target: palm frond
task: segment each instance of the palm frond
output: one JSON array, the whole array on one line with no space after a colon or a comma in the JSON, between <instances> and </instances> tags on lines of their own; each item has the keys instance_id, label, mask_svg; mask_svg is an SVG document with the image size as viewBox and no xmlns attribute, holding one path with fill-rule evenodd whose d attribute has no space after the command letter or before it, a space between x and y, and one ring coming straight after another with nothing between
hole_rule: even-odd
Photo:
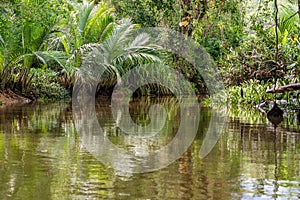
<instances>
[{"instance_id":1,"label":"palm frond","mask_svg":"<svg viewBox=\"0 0 300 200\"><path fill-rule=\"evenodd\" d=\"M97 60L98 63L103 63L109 66L110 65L115 67L109 67L116 73L122 73L126 71L130 68L138 64L143 64L161 61L159 54L159 47L155 45L151 44L151 41L149 35L145 33L140 33L136 35L136 25L132 24L130 20L126 19L119 22L120 24L116 26L108 39L102 43L98 44L94 44L93 48L96 48L97 50L93 52L94 59L91 56L91 54L82 56L83 59Z\"/></svg>"},{"instance_id":2,"label":"palm frond","mask_svg":"<svg viewBox=\"0 0 300 200\"><path fill-rule=\"evenodd\" d=\"M129 44L127 48L123 49L122 53L121 53L114 58L114 61L115 65L129 65L133 66L139 64L146 64L154 62L161 62L160 53L160 47L151 43L149 35L146 33L141 33L139 34L133 38L133 41Z\"/></svg>"},{"instance_id":3,"label":"palm frond","mask_svg":"<svg viewBox=\"0 0 300 200\"><path fill-rule=\"evenodd\" d=\"M154 48L147 46L134 46L136 47L131 47L124 50L124 52L114 59L114 63L115 65L119 65L125 67L122 65L129 65L133 66L139 64L145 64L155 62L161 62L161 60L159 56L159 53L156 48Z\"/></svg>"},{"instance_id":4,"label":"palm frond","mask_svg":"<svg viewBox=\"0 0 300 200\"><path fill-rule=\"evenodd\" d=\"M107 53L107 61L108 63L112 63L113 59L122 52L129 40L133 30L135 29L136 25L131 23L131 20L127 19L123 19L125 20L121 20L118 24L114 29L110 36L107 40L105 40L101 48Z\"/></svg>"},{"instance_id":5,"label":"palm frond","mask_svg":"<svg viewBox=\"0 0 300 200\"><path fill-rule=\"evenodd\" d=\"M298 9L296 4L288 3L284 4L286 5L281 4L279 15L279 21L278 27L280 31L282 34L286 31L290 32L294 29L296 28L295 24L299 23L299 19L297 15Z\"/></svg>"},{"instance_id":6,"label":"palm frond","mask_svg":"<svg viewBox=\"0 0 300 200\"><path fill-rule=\"evenodd\" d=\"M85 29L87 24L94 6L94 2L90 2L84 1L82 5L80 10L79 11L78 22L78 26L79 34L82 35L83 35Z\"/></svg>"},{"instance_id":7,"label":"palm frond","mask_svg":"<svg viewBox=\"0 0 300 200\"><path fill-rule=\"evenodd\" d=\"M63 68L65 68L66 67L67 55L65 52L61 51L42 51L38 52L34 52L33 54L41 61L47 66L50 61L54 61L58 64Z\"/></svg>"},{"instance_id":8,"label":"palm frond","mask_svg":"<svg viewBox=\"0 0 300 200\"><path fill-rule=\"evenodd\" d=\"M107 35L111 33L114 19L112 15L113 10L114 9L109 7L104 3L100 3L99 5L95 6L94 7L91 13L84 31L84 36L86 40L85 42L93 42L100 41L106 38Z\"/></svg>"},{"instance_id":9,"label":"palm frond","mask_svg":"<svg viewBox=\"0 0 300 200\"><path fill-rule=\"evenodd\" d=\"M150 38L148 34L146 33L142 33L138 35L137 35L134 39L130 45L130 47L141 46L148 45L150 42Z\"/></svg>"}]
</instances>

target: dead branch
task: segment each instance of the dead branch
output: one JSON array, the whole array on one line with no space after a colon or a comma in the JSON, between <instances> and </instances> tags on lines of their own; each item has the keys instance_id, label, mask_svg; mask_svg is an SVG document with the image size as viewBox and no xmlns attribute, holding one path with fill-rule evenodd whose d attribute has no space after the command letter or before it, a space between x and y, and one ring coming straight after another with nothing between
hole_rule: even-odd
<instances>
[{"instance_id":1,"label":"dead branch","mask_svg":"<svg viewBox=\"0 0 300 200\"><path fill-rule=\"evenodd\" d=\"M275 88L266 90L267 93L283 93L287 91L289 91L300 90L300 83L294 83L296 84L291 84L282 86Z\"/></svg>"}]
</instances>

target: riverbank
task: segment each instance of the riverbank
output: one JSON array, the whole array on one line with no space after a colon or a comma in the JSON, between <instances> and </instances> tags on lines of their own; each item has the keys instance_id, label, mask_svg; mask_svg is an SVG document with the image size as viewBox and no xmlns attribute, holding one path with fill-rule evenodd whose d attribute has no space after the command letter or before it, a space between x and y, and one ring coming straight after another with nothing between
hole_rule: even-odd
<instances>
[{"instance_id":1,"label":"riverbank","mask_svg":"<svg viewBox=\"0 0 300 200\"><path fill-rule=\"evenodd\" d=\"M9 89L3 92L0 92L0 105L4 105L19 104L23 104L32 102L32 100L21 95L16 93Z\"/></svg>"}]
</instances>

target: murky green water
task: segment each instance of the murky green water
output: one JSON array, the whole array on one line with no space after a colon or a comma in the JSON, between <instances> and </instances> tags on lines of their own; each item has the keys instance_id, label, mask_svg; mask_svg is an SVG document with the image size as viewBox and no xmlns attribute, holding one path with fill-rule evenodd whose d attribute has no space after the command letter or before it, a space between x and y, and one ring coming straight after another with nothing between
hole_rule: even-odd
<instances>
[{"instance_id":1,"label":"murky green water","mask_svg":"<svg viewBox=\"0 0 300 200\"><path fill-rule=\"evenodd\" d=\"M223 131L217 143L211 152L203 159L199 158L199 152L214 112L206 108L201 109L199 130L195 139L186 153L166 168L153 172L141 174L118 173L111 167L101 163L88 152L81 142L80 137L75 130L71 104L65 103L54 103L0 108L0 199L252 199L256 198L271 199L300 199L300 130L298 122L285 121L275 132L271 124L262 116L257 115L246 119L244 114L238 118L228 117ZM108 138L116 145L130 152L136 152L141 154L158 149L172 140L178 128L179 116L177 102L171 99L161 99L155 101L165 105L168 109L168 126L163 128L161 133L152 138L142 140L126 135L116 127L116 123L110 110L109 103L102 100L96 107L100 124ZM130 108L132 117L138 124L146 124L150 121L146 112L152 103L149 99L133 103Z\"/></svg>"}]
</instances>

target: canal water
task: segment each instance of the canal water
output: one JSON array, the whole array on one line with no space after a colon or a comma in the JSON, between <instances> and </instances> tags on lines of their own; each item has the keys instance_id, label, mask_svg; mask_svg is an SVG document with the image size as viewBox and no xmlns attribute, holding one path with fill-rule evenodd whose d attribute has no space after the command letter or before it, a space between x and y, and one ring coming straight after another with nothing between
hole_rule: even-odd
<instances>
[{"instance_id":1,"label":"canal water","mask_svg":"<svg viewBox=\"0 0 300 200\"><path fill-rule=\"evenodd\" d=\"M11 106L0 106L0 199L131 199L249 199L300 199L300 128L299 121L286 119L275 129L265 116L253 111L240 111L232 110L222 111L226 116L224 123L216 138L215 143L207 155L203 158L200 153L205 141L206 135L218 112L208 108L201 108L200 112L198 132L185 153L166 167L152 172L142 173L130 173L130 169L123 173L116 170L108 164L100 161L83 145L81 136L78 132L72 111L72 104L67 102L58 102L54 103ZM172 98L155 99L147 98L130 102L130 113L133 121L142 126L149 123L149 109L151 105L159 103L166 108L166 124L156 136L145 138L133 137L121 131L112 113L110 102L105 99L98 100L95 106L99 123L107 139L119 148L139 155L141 159L151 151L158 150L169 143L176 136L176 132L181 121L178 101ZM122 161L118 164L122 167ZM124 168L130 166L124 164ZM114 155L105 155L109 157Z\"/></svg>"}]
</instances>

